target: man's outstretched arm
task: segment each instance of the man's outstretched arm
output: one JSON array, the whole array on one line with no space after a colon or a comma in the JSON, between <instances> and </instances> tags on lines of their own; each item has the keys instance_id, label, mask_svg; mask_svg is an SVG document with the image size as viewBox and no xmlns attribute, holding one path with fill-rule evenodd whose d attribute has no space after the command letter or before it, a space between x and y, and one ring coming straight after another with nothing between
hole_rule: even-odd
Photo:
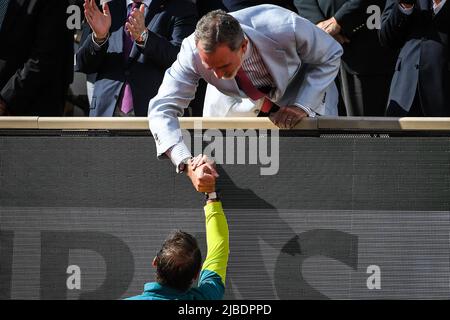
<instances>
[{"instance_id":1,"label":"man's outstretched arm","mask_svg":"<svg viewBox=\"0 0 450 320\"><path fill-rule=\"evenodd\" d=\"M207 205L204 207L206 222L207 250L207 256L202 267L198 288L202 293L206 299L222 299L224 294L227 268L229 253L229 233L227 221L220 201L208 201Z\"/></svg>"}]
</instances>

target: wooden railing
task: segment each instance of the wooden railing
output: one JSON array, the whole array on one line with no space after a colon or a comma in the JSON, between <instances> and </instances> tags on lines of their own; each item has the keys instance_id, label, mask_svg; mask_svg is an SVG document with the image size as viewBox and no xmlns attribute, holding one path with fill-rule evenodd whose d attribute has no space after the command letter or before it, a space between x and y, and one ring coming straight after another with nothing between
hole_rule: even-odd
<instances>
[{"instance_id":1,"label":"wooden railing","mask_svg":"<svg viewBox=\"0 0 450 320\"><path fill-rule=\"evenodd\" d=\"M294 128L302 130L354 130L356 131L361 130L400 131L404 130L421 131L450 131L450 118L397 118L375 117L320 117L316 118L305 118ZM99 117L95 118L81 117L70 117L65 118L59 117L0 117L0 129L46 129L75 130L94 130L98 129L111 130L149 130L148 119L144 117L126 118L117 118ZM181 129L193 129L197 128L208 129L276 129L277 127L267 118L254 118L243 117L239 118L180 118Z\"/></svg>"}]
</instances>

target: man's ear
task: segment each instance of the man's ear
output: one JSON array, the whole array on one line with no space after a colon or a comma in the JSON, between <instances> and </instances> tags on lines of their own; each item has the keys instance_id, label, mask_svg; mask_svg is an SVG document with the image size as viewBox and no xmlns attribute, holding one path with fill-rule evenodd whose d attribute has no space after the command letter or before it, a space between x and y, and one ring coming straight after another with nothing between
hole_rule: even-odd
<instances>
[{"instance_id":1,"label":"man's ear","mask_svg":"<svg viewBox=\"0 0 450 320\"><path fill-rule=\"evenodd\" d=\"M193 281L197 281L199 277L200 271L198 271L196 275L193 279Z\"/></svg>"},{"instance_id":2,"label":"man's ear","mask_svg":"<svg viewBox=\"0 0 450 320\"><path fill-rule=\"evenodd\" d=\"M243 50L243 53L245 53L247 49L248 43L248 39L246 38L245 37L241 45L241 49Z\"/></svg>"},{"instance_id":3,"label":"man's ear","mask_svg":"<svg viewBox=\"0 0 450 320\"><path fill-rule=\"evenodd\" d=\"M157 266L157 257L154 257L153 262L152 260L152 265L155 269Z\"/></svg>"}]
</instances>

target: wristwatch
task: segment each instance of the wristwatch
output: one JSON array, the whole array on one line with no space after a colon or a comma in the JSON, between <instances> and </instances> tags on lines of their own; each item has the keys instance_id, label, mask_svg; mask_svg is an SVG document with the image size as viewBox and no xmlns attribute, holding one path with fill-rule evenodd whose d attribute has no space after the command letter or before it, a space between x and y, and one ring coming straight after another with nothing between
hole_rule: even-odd
<instances>
[{"instance_id":1,"label":"wristwatch","mask_svg":"<svg viewBox=\"0 0 450 320\"><path fill-rule=\"evenodd\" d=\"M211 200L219 200L219 197L217 192L209 192L211 193L205 192L205 199L206 201Z\"/></svg>"},{"instance_id":2,"label":"wristwatch","mask_svg":"<svg viewBox=\"0 0 450 320\"><path fill-rule=\"evenodd\" d=\"M141 34L139 38L139 39L136 40L136 43L140 45L144 45L148 37L148 29L145 29Z\"/></svg>"},{"instance_id":3,"label":"wristwatch","mask_svg":"<svg viewBox=\"0 0 450 320\"><path fill-rule=\"evenodd\" d=\"M187 165L191 159L193 159L192 155L191 157L186 158L182 160L178 166L176 171L177 173L181 173L185 171Z\"/></svg>"}]
</instances>

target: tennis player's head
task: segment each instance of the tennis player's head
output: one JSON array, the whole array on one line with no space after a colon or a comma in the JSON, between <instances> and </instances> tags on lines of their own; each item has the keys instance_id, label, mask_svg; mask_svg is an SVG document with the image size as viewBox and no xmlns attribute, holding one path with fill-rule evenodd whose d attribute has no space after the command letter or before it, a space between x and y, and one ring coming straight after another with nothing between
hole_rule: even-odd
<instances>
[{"instance_id":1,"label":"tennis player's head","mask_svg":"<svg viewBox=\"0 0 450 320\"><path fill-rule=\"evenodd\" d=\"M196 279L198 279L201 267L202 256L196 240L193 236L185 232L177 230L170 234L163 244L161 249L153 260L153 265L156 269L156 281L160 284L182 291L188 290Z\"/></svg>"}]
</instances>

